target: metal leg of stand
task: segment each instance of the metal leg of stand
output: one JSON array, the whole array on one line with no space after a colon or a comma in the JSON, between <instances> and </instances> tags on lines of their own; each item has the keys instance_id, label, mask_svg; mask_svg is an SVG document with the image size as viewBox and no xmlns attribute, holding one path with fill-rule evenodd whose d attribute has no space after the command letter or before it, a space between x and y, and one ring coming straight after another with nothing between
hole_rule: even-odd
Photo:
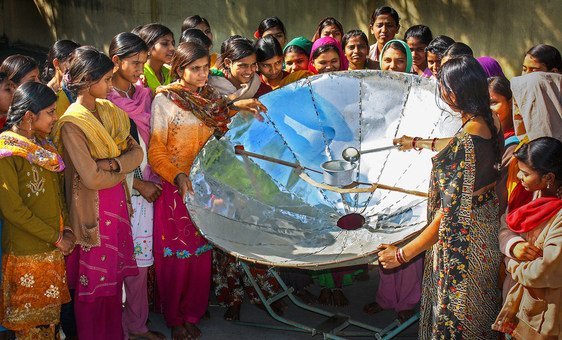
<instances>
[{"instance_id":1,"label":"metal leg of stand","mask_svg":"<svg viewBox=\"0 0 562 340\"><path fill-rule=\"evenodd\" d=\"M312 328L300 323L289 320L278 315L271 307L271 299L267 299L264 295L254 278L247 264L243 262L240 262L243 269L248 277L250 282L256 291L259 297L270 316L276 320L290 326L292 326L286 330L304 331L314 336L314 331ZM263 325L263 327L268 327L267 325ZM284 293L286 293L286 289L284 289ZM291 292L287 294L292 295ZM242 323L245 324L250 324L248 323ZM250 325L255 325L254 323Z\"/></svg>"},{"instance_id":2,"label":"metal leg of stand","mask_svg":"<svg viewBox=\"0 0 562 340\"><path fill-rule=\"evenodd\" d=\"M385 335L382 339L387 340L394 338L397 335L414 323L420 319L420 314L419 312L414 315L402 323L391 331L386 334Z\"/></svg>"},{"instance_id":3,"label":"metal leg of stand","mask_svg":"<svg viewBox=\"0 0 562 340\"><path fill-rule=\"evenodd\" d=\"M377 339L391 339L419 319L419 313L413 316L405 322L400 324L396 321L383 329L350 319L347 315L333 313L319 308L313 307L303 303L293 295L293 288L287 287L285 283L272 267L269 271L279 284L282 289L280 293L268 298L266 298L260 288L252 274L247 264L241 261L240 263L250 282L254 288L268 313L272 318L288 326L262 324L237 321L238 324L272 329L292 331L308 333L312 336L322 334L324 339L340 340L344 337L373 337ZM280 316L270 307L272 303L287 296L294 305L302 309L327 317L325 321L314 327L308 326L288 319ZM350 326L354 326L365 331L343 331Z\"/></svg>"}]
</instances>

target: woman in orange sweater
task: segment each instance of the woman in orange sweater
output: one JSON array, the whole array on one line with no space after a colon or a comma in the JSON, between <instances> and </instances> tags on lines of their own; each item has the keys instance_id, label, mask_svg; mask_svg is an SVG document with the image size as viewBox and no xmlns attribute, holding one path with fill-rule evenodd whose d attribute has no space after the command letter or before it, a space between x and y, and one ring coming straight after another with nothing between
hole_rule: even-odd
<instances>
[{"instance_id":1,"label":"woman in orange sweater","mask_svg":"<svg viewBox=\"0 0 562 340\"><path fill-rule=\"evenodd\" d=\"M172 60L171 71L173 75L179 77L178 81L158 89L152 105L152 133L149 145L148 158L153 171L162 177L162 194L154 203L154 248L155 268L159 291L167 325L172 328L172 338L198 338L201 333L196 325L206 311L211 279L211 245L199 233L190 218L184 200L186 195L193 192L188 176L193 161L205 143L211 136L225 133L231 115L225 100L215 89L207 85L209 70L209 50L200 45L192 42L184 42L179 45ZM234 102L236 107L255 112L266 109L256 98Z\"/></svg>"}]
</instances>

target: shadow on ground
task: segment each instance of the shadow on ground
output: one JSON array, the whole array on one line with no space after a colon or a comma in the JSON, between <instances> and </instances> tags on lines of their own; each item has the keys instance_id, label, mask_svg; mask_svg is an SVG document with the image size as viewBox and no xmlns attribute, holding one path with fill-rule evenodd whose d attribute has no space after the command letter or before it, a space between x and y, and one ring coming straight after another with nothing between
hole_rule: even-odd
<instances>
[{"instance_id":1,"label":"shadow on ground","mask_svg":"<svg viewBox=\"0 0 562 340\"><path fill-rule=\"evenodd\" d=\"M313 339L309 334L283 330L274 330L265 328L248 326L226 321L222 317L226 309L213 302L209 310L212 317L208 320L202 320L199 325L203 334L202 339L244 339L253 340L266 338L270 340L285 339ZM343 289L350 302L349 306L340 308L315 306L334 312L346 314L358 321L381 328L385 327L393 321L395 316L393 312L385 311L373 316L366 315L362 310L364 304L374 301L378 282L378 269L374 267L369 270L369 281L357 281ZM282 324L273 319L264 311L245 301L241 311L241 321L282 326ZM286 317L308 325L315 325L324 320L317 315L299 309L292 304L285 313ZM150 317L152 324L151 328L163 332L169 338L171 337L169 329L165 326L163 315L152 313ZM418 339L418 324L417 321L394 339ZM318 295L320 288L316 285L309 290L314 294ZM322 336L315 336L314 339L318 339ZM289 303L288 299L284 300Z\"/></svg>"}]
</instances>

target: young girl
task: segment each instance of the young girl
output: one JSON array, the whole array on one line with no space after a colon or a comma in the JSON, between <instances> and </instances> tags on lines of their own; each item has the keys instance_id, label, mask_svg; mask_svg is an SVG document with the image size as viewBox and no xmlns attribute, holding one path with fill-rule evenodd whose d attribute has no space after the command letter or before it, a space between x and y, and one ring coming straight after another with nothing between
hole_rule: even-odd
<instances>
[{"instance_id":1,"label":"young girl","mask_svg":"<svg viewBox=\"0 0 562 340\"><path fill-rule=\"evenodd\" d=\"M232 36L221 45L221 54L217 63L219 69L225 74L225 78L217 76L209 76L209 85L216 89L225 99L241 101L255 107L261 105L256 98L271 91L271 87L262 82L256 72L257 66L255 49L249 40L238 36ZM213 252L213 281L215 285L215 292L219 303L228 307L224 315L225 320L239 320L240 310L244 295L244 285L250 297L250 301L255 304L259 303L259 299L254 289L250 287L249 282L243 282L244 273L235 258L215 248ZM270 289L264 293L269 296L275 293L274 282L264 269L252 267L252 272L257 276L259 286ZM268 284L263 283L270 280ZM235 106L240 107L240 103Z\"/></svg>"},{"instance_id":2,"label":"young girl","mask_svg":"<svg viewBox=\"0 0 562 340\"><path fill-rule=\"evenodd\" d=\"M122 324L122 288L124 277L138 275L138 270L135 262L128 205L127 190L124 184L125 177L140 165L143 157L142 149L130 135L130 124L127 114L105 98L110 93L114 63L106 56L89 45L76 50L68 71L68 87L77 97L57 123L53 132L54 139L62 150L66 165L65 174L65 185L70 224L79 245L71 255L67 262L70 287L75 289L74 305L79 339L122 339L124 334Z\"/></svg>"},{"instance_id":3,"label":"young girl","mask_svg":"<svg viewBox=\"0 0 562 340\"><path fill-rule=\"evenodd\" d=\"M342 38L342 47L349 64L349 70L374 69L378 69L379 65L375 62L367 58L369 51L369 45L367 37L361 30L351 30Z\"/></svg>"},{"instance_id":4,"label":"young girl","mask_svg":"<svg viewBox=\"0 0 562 340\"><path fill-rule=\"evenodd\" d=\"M532 73L512 78L511 83L511 88L513 95L513 113L514 131L521 145L531 140L546 136L552 137L562 140L562 99L559 95L562 91L562 74L542 72L532 72ZM506 185L508 196L508 212L532 200L531 194L523 188L517 177L519 170L513 159L509 164ZM503 240L500 236L500 245Z\"/></svg>"},{"instance_id":5,"label":"young girl","mask_svg":"<svg viewBox=\"0 0 562 340\"><path fill-rule=\"evenodd\" d=\"M432 33L429 27L424 25L413 25L405 32L404 39L410 48L413 56L413 72L423 77L429 78L432 74L428 67L426 48L433 39Z\"/></svg>"},{"instance_id":6,"label":"young girl","mask_svg":"<svg viewBox=\"0 0 562 340\"><path fill-rule=\"evenodd\" d=\"M336 40L341 45L341 40L344 34L343 26L338 20L332 17L327 17L322 19L318 25L312 40L314 42L319 39L325 37L330 37Z\"/></svg>"},{"instance_id":7,"label":"young girl","mask_svg":"<svg viewBox=\"0 0 562 340\"><path fill-rule=\"evenodd\" d=\"M431 71L432 75L431 77L436 78L441 67L441 60L449 46L450 46L456 42L448 36L440 35L435 37L426 48L428 67Z\"/></svg>"},{"instance_id":8,"label":"young girl","mask_svg":"<svg viewBox=\"0 0 562 340\"><path fill-rule=\"evenodd\" d=\"M271 87L272 89L276 89L313 74L311 72L302 70L291 73L283 71L283 53L280 43L271 34L258 40L255 45L256 53L256 58L261 81Z\"/></svg>"},{"instance_id":9,"label":"young girl","mask_svg":"<svg viewBox=\"0 0 562 340\"><path fill-rule=\"evenodd\" d=\"M387 42L393 39L400 29L400 18L397 12L393 8L386 6L378 8L372 13L369 26L369 30L374 36L376 40L375 44L371 45L369 55L369 59L379 63L382 49Z\"/></svg>"},{"instance_id":10,"label":"young girl","mask_svg":"<svg viewBox=\"0 0 562 340\"><path fill-rule=\"evenodd\" d=\"M413 62L412 59L412 55L408 45L402 41L397 39L393 39L385 44L381 53L381 70L388 70L392 71L399 72L409 73L412 67Z\"/></svg>"},{"instance_id":11,"label":"young girl","mask_svg":"<svg viewBox=\"0 0 562 340\"><path fill-rule=\"evenodd\" d=\"M421 295L421 282L423 274L423 256L418 256L405 266L392 270L387 270L379 266L379 275L380 279L376 296L376 301L365 305L363 309L367 314L374 314L384 310L394 310L397 314L398 319L403 322L410 318L414 313L414 309L420 301ZM381 56L381 69L387 71L401 72L408 73L412 65L412 56L407 44L403 41L394 39L388 42L383 48Z\"/></svg>"},{"instance_id":12,"label":"young girl","mask_svg":"<svg viewBox=\"0 0 562 340\"><path fill-rule=\"evenodd\" d=\"M540 44L534 46L527 51L523 62L522 73L523 75L528 73L540 71L546 72L561 73L562 71L562 58L559 50L552 46L544 44Z\"/></svg>"},{"instance_id":13,"label":"young girl","mask_svg":"<svg viewBox=\"0 0 562 340\"><path fill-rule=\"evenodd\" d=\"M3 72L0 72L0 131L2 130L7 119L7 113L9 109L13 96L15 90L15 86L13 82L9 79L7 74Z\"/></svg>"},{"instance_id":14,"label":"young girl","mask_svg":"<svg viewBox=\"0 0 562 340\"><path fill-rule=\"evenodd\" d=\"M186 18L184 20L181 27L181 31L182 33L188 29L195 28L201 30L212 42L213 38L213 34L210 25L207 19L198 15L194 15Z\"/></svg>"},{"instance_id":15,"label":"young girl","mask_svg":"<svg viewBox=\"0 0 562 340\"><path fill-rule=\"evenodd\" d=\"M504 136L504 145L507 150L511 146L516 145L520 142L515 134L512 111L513 102L512 97L512 93L509 80L507 78L499 76L495 76L488 79L489 92L491 109L499 118ZM507 157L503 156L505 160Z\"/></svg>"},{"instance_id":16,"label":"young girl","mask_svg":"<svg viewBox=\"0 0 562 340\"><path fill-rule=\"evenodd\" d=\"M8 77L16 86L16 87L26 82L32 81L35 82L40 82L39 73L39 68L37 62L31 57L18 54L7 57L0 66L0 72L8 73Z\"/></svg>"},{"instance_id":17,"label":"young girl","mask_svg":"<svg viewBox=\"0 0 562 340\"><path fill-rule=\"evenodd\" d=\"M148 269L154 262L152 253L153 235L153 202L158 198L161 192L161 187L157 176L152 173L147 163L147 148L150 138L150 111L152 98L150 89L139 84L135 85L142 74L147 57L148 48L142 39L133 33L121 33L114 37L109 46L109 55L115 65L112 80L113 90L107 95L108 99L128 114L131 121L131 135L141 147L145 156L141 164L134 172L132 183L131 202L133 213L131 218L132 232L136 262L139 269L139 275L124 278L124 283L127 299L123 313L123 327L125 332L132 336L150 339L160 339L164 337L162 334L148 330L146 324L148 317L147 275Z\"/></svg>"},{"instance_id":18,"label":"young girl","mask_svg":"<svg viewBox=\"0 0 562 340\"><path fill-rule=\"evenodd\" d=\"M510 258L506 267L513 285L505 299L503 307L493 326L497 330L511 335L517 339L558 339L562 333L560 326L562 295L561 289L562 283L562 256L560 252L562 245L562 142L552 137L541 137L526 144L514 153L520 169L518 176L525 189L534 193L536 198L531 202L509 213L506 222L510 231L520 235L522 239L512 245L506 255Z\"/></svg>"},{"instance_id":19,"label":"young girl","mask_svg":"<svg viewBox=\"0 0 562 340\"><path fill-rule=\"evenodd\" d=\"M498 337L490 328L500 308L500 296L498 290L498 273L501 257L498 247L498 233L499 225L498 204L494 189L498 176L498 165L501 155L501 140L499 120L491 113L486 75L474 58L462 56L450 60L444 65L439 78L440 97L453 110L460 113L463 121L462 129L453 139L423 139L404 136L396 139L395 143L403 150L428 148L439 152L433 159L428 205L428 226L415 238L401 248L391 245L380 245L379 262L385 269L396 268L426 251L420 327L420 339L442 338L447 339L475 338L490 339Z\"/></svg>"},{"instance_id":20,"label":"young girl","mask_svg":"<svg viewBox=\"0 0 562 340\"><path fill-rule=\"evenodd\" d=\"M286 44L287 40L285 27L281 20L277 17L270 17L263 20L259 25L257 30L255 31L254 36L257 40L258 39L265 37L269 35L273 36L279 43L282 49Z\"/></svg>"},{"instance_id":21,"label":"young girl","mask_svg":"<svg viewBox=\"0 0 562 340\"><path fill-rule=\"evenodd\" d=\"M185 32L190 29L197 29L204 33L210 41L210 45L212 45L213 39L213 35L210 24L207 19L198 15L194 15L186 18L183 22L181 29L182 36L183 38ZM218 57L217 53L211 53L211 58L210 63L211 67L214 67Z\"/></svg>"},{"instance_id":22,"label":"young girl","mask_svg":"<svg viewBox=\"0 0 562 340\"><path fill-rule=\"evenodd\" d=\"M317 74L334 71L347 70L348 68L348 63L342 51L340 44L332 37L324 37L315 41L312 47L309 62L309 69L312 73Z\"/></svg>"},{"instance_id":23,"label":"young girl","mask_svg":"<svg viewBox=\"0 0 562 340\"><path fill-rule=\"evenodd\" d=\"M228 96L230 100L239 99L243 99L256 98L271 91L271 87L266 84L261 82L260 76L256 73L257 69L256 51L252 43L248 39L237 36L232 36L224 42L221 47L221 54L217 62L217 67L226 77L214 76L209 77L209 85L218 90L221 95Z\"/></svg>"},{"instance_id":24,"label":"young girl","mask_svg":"<svg viewBox=\"0 0 562 340\"><path fill-rule=\"evenodd\" d=\"M59 118L63 115L66 110L75 99L72 96L64 83L64 75L67 71L70 63L70 58L73 51L81 46L72 40L59 40L52 46L47 55L47 59L43 73L43 80L48 81L48 85L57 95L56 111Z\"/></svg>"},{"instance_id":25,"label":"young girl","mask_svg":"<svg viewBox=\"0 0 562 340\"><path fill-rule=\"evenodd\" d=\"M172 62L172 72L179 77L179 81L159 88L152 104L152 132L148 154L149 162L153 170L162 177L162 194L156 201L154 207L154 251L157 280L167 326L172 328L172 338L198 338L201 333L196 325L204 314L207 307L211 275L211 246L201 235L191 221L184 202L185 196L193 191L188 175L193 161L207 140L214 134L221 134L225 132L230 116L226 102L216 90L206 85L209 72L209 53L205 47L192 42L180 43ZM258 101L253 99L245 102L237 101L235 105L249 109L251 104L254 111L266 109Z\"/></svg>"},{"instance_id":26,"label":"young girl","mask_svg":"<svg viewBox=\"0 0 562 340\"><path fill-rule=\"evenodd\" d=\"M146 83L154 94L157 87L163 85L167 85L172 81L172 77L169 66L175 51L175 43L174 36L171 30L165 26L157 23L153 23L144 26L140 29L138 34L145 42L148 47L148 59L144 67L144 75Z\"/></svg>"},{"instance_id":27,"label":"young girl","mask_svg":"<svg viewBox=\"0 0 562 340\"><path fill-rule=\"evenodd\" d=\"M47 59L43 71L42 78L53 91L57 93L62 89L61 85L63 81L63 77L67 70L70 63L69 58L74 50L80 46L79 44L71 40L57 40L51 47L47 55Z\"/></svg>"},{"instance_id":28,"label":"young girl","mask_svg":"<svg viewBox=\"0 0 562 340\"><path fill-rule=\"evenodd\" d=\"M66 283L65 265L63 255L69 254L73 249L75 239L71 232L63 229L66 217L59 175L66 167L53 145L42 137L49 134L57 118L54 112L56 97L50 88L38 83L31 82L22 85L15 93L5 131L0 136L0 181L3 185L0 213L4 221L2 240L3 260L0 323L8 329L15 331L17 339L55 339L55 327L59 322L61 304L71 300Z\"/></svg>"},{"instance_id":29,"label":"young girl","mask_svg":"<svg viewBox=\"0 0 562 340\"><path fill-rule=\"evenodd\" d=\"M283 51L285 67L285 70L290 73L295 72L301 70L308 70L308 66L310 53L312 47L312 43L307 39L303 37L297 37L290 41L285 47Z\"/></svg>"}]
</instances>

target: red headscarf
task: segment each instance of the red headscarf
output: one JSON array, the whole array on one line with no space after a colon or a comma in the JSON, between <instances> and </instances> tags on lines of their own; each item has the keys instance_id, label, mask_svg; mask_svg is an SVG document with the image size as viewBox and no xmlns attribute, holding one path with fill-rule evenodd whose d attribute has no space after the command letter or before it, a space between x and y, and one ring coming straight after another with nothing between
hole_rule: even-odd
<instances>
[{"instance_id":1,"label":"red headscarf","mask_svg":"<svg viewBox=\"0 0 562 340\"><path fill-rule=\"evenodd\" d=\"M348 61L343 52L340 43L332 37L325 37L318 39L313 43L310 55L309 62L309 70L317 75L318 72L313 65L313 55L315 51L319 48L324 45L332 45L336 47L338 51L340 60L340 71L348 69Z\"/></svg>"}]
</instances>

